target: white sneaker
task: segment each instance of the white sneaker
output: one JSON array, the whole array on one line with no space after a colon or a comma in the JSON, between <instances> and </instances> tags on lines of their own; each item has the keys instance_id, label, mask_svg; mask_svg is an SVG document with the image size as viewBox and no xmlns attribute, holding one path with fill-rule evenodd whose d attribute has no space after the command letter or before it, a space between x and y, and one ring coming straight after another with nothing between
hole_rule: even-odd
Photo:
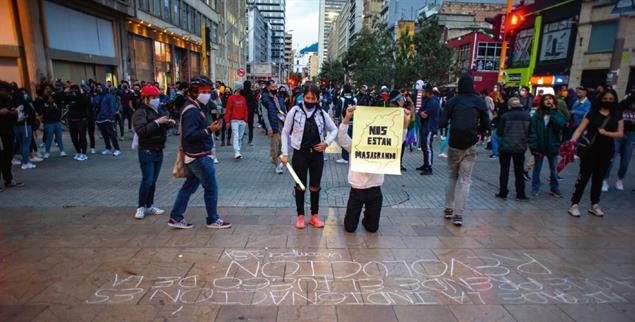
<instances>
[{"instance_id":1,"label":"white sneaker","mask_svg":"<svg viewBox=\"0 0 635 322\"><path fill-rule=\"evenodd\" d=\"M214 156L213 158L214 164L219 164L220 162L217 157Z\"/></svg>"},{"instance_id":2,"label":"white sneaker","mask_svg":"<svg viewBox=\"0 0 635 322\"><path fill-rule=\"evenodd\" d=\"M234 158L238 160L238 159L242 159L242 154L241 156L240 152L235 152Z\"/></svg>"},{"instance_id":3,"label":"white sneaker","mask_svg":"<svg viewBox=\"0 0 635 322\"><path fill-rule=\"evenodd\" d=\"M80 155L77 160L80 161L85 161L89 158L84 154L80 154Z\"/></svg>"},{"instance_id":4,"label":"white sneaker","mask_svg":"<svg viewBox=\"0 0 635 322\"><path fill-rule=\"evenodd\" d=\"M80 155L81 154L76 153L74 157L73 158L74 160L78 160L78 159Z\"/></svg>"},{"instance_id":5,"label":"white sneaker","mask_svg":"<svg viewBox=\"0 0 635 322\"><path fill-rule=\"evenodd\" d=\"M603 180L602 185L602 192L608 192L609 188L609 185L607 181L605 180Z\"/></svg>"},{"instance_id":6,"label":"white sneaker","mask_svg":"<svg viewBox=\"0 0 635 322\"><path fill-rule=\"evenodd\" d=\"M134 217L134 218L139 219L143 219L145 216L146 209L143 207L141 207L137 209L135 214Z\"/></svg>"},{"instance_id":7,"label":"white sneaker","mask_svg":"<svg viewBox=\"0 0 635 322\"><path fill-rule=\"evenodd\" d=\"M602 217L604 216L604 212L603 212L598 204L594 204L588 211L590 213L598 217Z\"/></svg>"},{"instance_id":8,"label":"white sneaker","mask_svg":"<svg viewBox=\"0 0 635 322\"><path fill-rule=\"evenodd\" d=\"M336 160L336 163L339 164L348 164L348 161L345 160L340 158L341 159Z\"/></svg>"},{"instance_id":9,"label":"white sneaker","mask_svg":"<svg viewBox=\"0 0 635 322\"><path fill-rule=\"evenodd\" d=\"M438 156L442 158L447 158L447 154L443 153L440 153Z\"/></svg>"},{"instance_id":10,"label":"white sneaker","mask_svg":"<svg viewBox=\"0 0 635 322\"><path fill-rule=\"evenodd\" d=\"M624 189L623 182L623 180L617 180L615 184L615 186L616 190L621 191L625 190Z\"/></svg>"},{"instance_id":11,"label":"white sneaker","mask_svg":"<svg viewBox=\"0 0 635 322\"><path fill-rule=\"evenodd\" d=\"M120 150L116 150L112 153L114 154L112 155L116 157L121 155L121 151Z\"/></svg>"},{"instance_id":12,"label":"white sneaker","mask_svg":"<svg viewBox=\"0 0 635 322\"><path fill-rule=\"evenodd\" d=\"M282 174L283 172L282 167L282 163L279 163L275 170L276 173L278 174Z\"/></svg>"},{"instance_id":13,"label":"white sneaker","mask_svg":"<svg viewBox=\"0 0 635 322\"><path fill-rule=\"evenodd\" d=\"M113 154L111 150L107 149L103 151L102 150L101 155L111 155Z\"/></svg>"},{"instance_id":14,"label":"white sneaker","mask_svg":"<svg viewBox=\"0 0 635 322\"><path fill-rule=\"evenodd\" d=\"M161 215L165 213L166 212L162 209L152 206L150 207L145 209L145 214L148 215Z\"/></svg>"},{"instance_id":15,"label":"white sneaker","mask_svg":"<svg viewBox=\"0 0 635 322\"><path fill-rule=\"evenodd\" d=\"M44 153L43 155L43 159L48 159L50 157L50 153Z\"/></svg>"},{"instance_id":16,"label":"white sneaker","mask_svg":"<svg viewBox=\"0 0 635 322\"><path fill-rule=\"evenodd\" d=\"M39 152L34 152L33 155L39 158L42 158L42 154Z\"/></svg>"},{"instance_id":17,"label":"white sneaker","mask_svg":"<svg viewBox=\"0 0 635 322\"><path fill-rule=\"evenodd\" d=\"M573 206L572 204L568 211L569 214L574 217L580 217L580 213L579 208L577 204L574 204Z\"/></svg>"},{"instance_id":18,"label":"white sneaker","mask_svg":"<svg viewBox=\"0 0 635 322\"><path fill-rule=\"evenodd\" d=\"M22 163L21 168L22 170L31 169L35 169L36 167L36 165L30 162L27 163L23 164Z\"/></svg>"},{"instance_id":19,"label":"white sneaker","mask_svg":"<svg viewBox=\"0 0 635 322\"><path fill-rule=\"evenodd\" d=\"M419 151L422 151L422 148L421 147L417 147L418 152Z\"/></svg>"},{"instance_id":20,"label":"white sneaker","mask_svg":"<svg viewBox=\"0 0 635 322\"><path fill-rule=\"evenodd\" d=\"M91 148L90 151L91 154L96 154L96 150L93 148Z\"/></svg>"},{"instance_id":21,"label":"white sneaker","mask_svg":"<svg viewBox=\"0 0 635 322\"><path fill-rule=\"evenodd\" d=\"M40 162L44 161L44 159L39 157L35 155L31 157L29 157L29 161L32 162Z\"/></svg>"},{"instance_id":22,"label":"white sneaker","mask_svg":"<svg viewBox=\"0 0 635 322\"><path fill-rule=\"evenodd\" d=\"M67 157L67 153L64 151L60 151L60 156L63 157Z\"/></svg>"}]
</instances>

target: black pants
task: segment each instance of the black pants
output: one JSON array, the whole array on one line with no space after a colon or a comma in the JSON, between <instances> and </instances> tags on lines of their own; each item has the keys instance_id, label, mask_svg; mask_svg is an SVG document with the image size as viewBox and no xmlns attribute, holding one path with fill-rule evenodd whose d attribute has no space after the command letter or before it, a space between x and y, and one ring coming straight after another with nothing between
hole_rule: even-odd
<instances>
[{"instance_id":1,"label":"black pants","mask_svg":"<svg viewBox=\"0 0 635 322\"><path fill-rule=\"evenodd\" d=\"M132 117L134 113L134 111L130 108L125 108L124 111L125 118L128 122L128 130L132 130Z\"/></svg>"},{"instance_id":2,"label":"black pants","mask_svg":"<svg viewBox=\"0 0 635 322\"><path fill-rule=\"evenodd\" d=\"M16 144L15 139L15 135L12 128L9 132L0 134L0 138L2 145L2 149L0 149L0 165L2 177L5 183L11 183L13 179L12 170L12 164L13 152L15 148Z\"/></svg>"},{"instance_id":3,"label":"black pants","mask_svg":"<svg viewBox=\"0 0 635 322\"><path fill-rule=\"evenodd\" d=\"M311 207L311 214L317 214L319 210L319 198L321 179L323 171L324 161L324 154L321 152L315 152L311 150L294 150L294 151L291 163L294 170L305 187L308 187L310 193ZM296 185L295 192L296 207L297 209L298 215L304 215L304 191L300 190ZM308 186L307 185L307 174L310 178Z\"/></svg>"},{"instance_id":4,"label":"black pants","mask_svg":"<svg viewBox=\"0 0 635 322\"><path fill-rule=\"evenodd\" d=\"M345 230L348 232L354 232L357 228L362 208L364 207L364 217L362 220L362 224L368 232L376 232L378 229L380 218L381 209L383 201L383 197L380 186L366 189L359 189L351 188L348 201L344 222Z\"/></svg>"},{"instance_id":5,"label":"black pants","mask_svg":"<svg viewBox=\"0 0 635 322\"><path fill-rule=\"evenodd\" d=\"M87 124L87 120L74 120L76 121L71 120L69 123L69 130L73 145L75 149L77 154L86 154L87 146L86 134Z\"/></svg>"},{"instance_id":6,"label":"black pants","mask_svg":"<svg viewBox=\"0 0 635 322\"><path fill-rule=\"evenodd\" d=\"M254 113L255 112L251 111L249 112L248 113L248 125L247 123L248 129L248 142L251 143L253 139L254 121Z\"/></svg>"},{"instance_id":7,"label":"black pants","mask_svg":"<svg viewBox=\"0 0 635 322\"><path fill-rule=\"evenodd\" d=\"M95 148L95 124L96 124L94 120L88 120L87 123L87 129L88 137L90 145L90 148L93 149Z\"/></svg>"},{"instance_id":8,"label":"black pants","mask_svg":"<svg viewBox=\"0 0 635 322\"><path fill-rule=\"evenodd\" d=\"M221 132L221 139L222 141L226 141L228 145L231 145L231 125L223 121L222 123ZM220 117L224 119L224 115L220 115L222 116Z\"/></svg>"},{"instance_id":9,"label":"black pants","mask_svg":"<svg viewBox=\"0 0 635 322\"><path fill-rule=\"evenodd\" d=\"M120 150L118 141L117 140L117 135L114 126L111 122L102 122L97 124L99 128L103 138L104 138L105 146L107 150L111 150L111 143L115 150Z\"/></svg>"},{"instance_id":10,"label":"black pants","mask_svg":"<svg viewBox=\"0 0 635 322\"><path fill-rule=\"evenodd\" d=\"M428 169L432 169L433 159L433 150L432 143L433 145L434 132L422 131L421 134L421 146L423 154L423 162L424 168Z\"/></svg>"},{"instance_id":11,"label":"black pants","mask_svg":"<svg viewBox=\"0 0 635 322\"><path fill-rule=\"evenodd\" d=\"M586 157L581 159L579 174L575 186L575 190L571 200L571 204L577 204L580 202L581 198L589 179L591 179L591 190L590 194L591 204L598 204L600 201L602 182L608 169L611 158L613 155L613 149L605 151L590 151Z\"/></svg>"},{"instance_id":12,"label":"black pants","mask_svg":"<svg viewBox=\"0 0 635 322\"><path fill-rule=\"evenodd\" d=\"M507 197L508 193L508 183L510 162L513 160L515 183L516 197L521 198L526 197L525 192L525 182L523 174L524 168L524 153L515 153L513 154L504 152L500 152L499 157L500 168L499 187L499 194L504 197Z\"/></svg>"},{"instance_id":13,"label":"black pants","mask_svg":"<svg viewBox=\"0 0 635 322\"><path fill-rule=\"evenodd\" d=\"M116 124L118 125L120 132L120 136L123 137L124 135L124 128L125 116L123 116L122 117L121 112L120 112L116 114ZM115 130L115 134L116 136L116 132Z\"/></svg>"}]
</instances>

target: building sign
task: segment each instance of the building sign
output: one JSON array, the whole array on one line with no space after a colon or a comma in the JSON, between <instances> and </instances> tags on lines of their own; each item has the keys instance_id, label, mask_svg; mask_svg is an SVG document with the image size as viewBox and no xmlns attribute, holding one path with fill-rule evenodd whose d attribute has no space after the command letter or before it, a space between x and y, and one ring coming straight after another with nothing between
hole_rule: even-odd
<instances>
[{"instance_id":1,"label":"building sign","mask_svg":"<svg viewBox=\"0 0 635 322\"><path fill-rule=\"evenodd\" d=\"M532 76L530 79L530 83L533 85L546 85L550 86L555 85L566 85L568 81L568 77L563 75L549 75L545 76Z\"/></svg>"},{"instance_id":2,"label":"building sign","mask_svg":"<svg viewBox=\"0 0 635 322\"><path fill-rule=\"evenodd\" d=\"M508 80L513 82L517 82L521 81L521 74L509 74L508 76Z\"/></svg>"},{"instance_id":3,"label":"building sign","mask_svg":"<svg viewBox=\"0 0 635 322\"><path fill-rule=\"evenodd\" d=\"M533 38L534 28L529 28L519 32L514 43L514 46L512 54L511 66L512 68L521 67L525 67L529 66L531 58L531 53Z\"/></svg>"},{"instance_id":4,"label":"building sign","mask_svg":"<svg viewBox=\"0 0 635 322\"><path fill-rule=\"evenodd\" d=\"M635 1L631 0L618 0L614 8L611 13L615 15L619 15L630 14L635 13Z\"/></svg>"},{"instance_id":5,"label":"building sign","mask_svg":"<svg viewBox=\"0 0 635 322\"><path fill-rule=\"evenodd\" d=\"M550 61L563 59L567 58L571 34L571 30L574 24L573 18L544 25L539 59L542 61Z\"/></svg>"}]
</instances>

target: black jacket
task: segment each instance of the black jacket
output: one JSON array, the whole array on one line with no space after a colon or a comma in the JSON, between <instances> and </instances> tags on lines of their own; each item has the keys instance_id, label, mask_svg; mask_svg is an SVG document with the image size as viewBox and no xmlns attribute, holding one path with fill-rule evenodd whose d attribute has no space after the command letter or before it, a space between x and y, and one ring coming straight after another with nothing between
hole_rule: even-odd
<instances>
[{"instance_id":1,"label":"black jacket","mask_svg":"<svg viewBox=\"0 0 635 322\"><path fill-rule=\"evenodd\" d=\"M54 101L52 102L42 102L42 117L43 123L48 124L56 123L61 122L62 110L58 104Z\"/></svg>"},{"instance_id":2,"label":"black jacket","mask_svg":"<svg viewBox=\"0 0 635 322\"><path fill-rule=\"evenodd\" d=\"M512 109L506 113L500 118L497 134L500 139L500 152L515 154L524 153L527 149L529 132L531 121L531 119L528 112L523 110L520 106Z\"/></svg>"},{"instance_id":3,"label":"black jacket","mask_svg":"<svg viewBox=\"0 0 635 322\"><path fill-rule=\"evenodd\" d=\"M83 95L72 95L70 94L66 96L64 104L68 107L68 117L70 121L74 121L87 120L90 115L90 100Z\"/></svg>"},{"instance_id":4,"label":"black jacket","mask_svg":"<svg viewBox=\"0 0 635 322\"><path fill-rule=\"evenodd\" d=\"M161 111L157 112L149 106L142 104L134 113L132 119L135 132L139 138L139 150L151 149L154 150L160 150L164 149L167 135L166 134L169 127L167 124L159 125L155 120L164 115Z\"/></svg>"},{"instance_id":5,"label":"black jacket","mask_svg":"<svg viewBox=\"0 0 635 322\"><path fill-rule=\"evenodd\" d=\"M489 118L486 105L483 99L474 92L473 81L472 77L468 74L463 74L459 80L458 85L458 95L449 100L446 104L441 115L440 128L447 128L448 124L451 124L449 145L453 148L464 150L472 146L478 142L478 134L486 131L489 125Z\"/></svg>"}]
</instances>

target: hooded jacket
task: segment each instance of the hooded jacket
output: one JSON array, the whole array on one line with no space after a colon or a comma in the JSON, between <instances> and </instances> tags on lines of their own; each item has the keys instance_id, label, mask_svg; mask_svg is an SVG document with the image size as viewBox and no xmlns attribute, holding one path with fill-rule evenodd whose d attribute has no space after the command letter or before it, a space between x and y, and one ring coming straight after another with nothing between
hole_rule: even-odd
<instances>
[{"instance_id":1,"label":"hooded jacket","mask_svg":"<svg viewBox=\"0 0 635 322\"><path fill-rule=\"evenodd\" d=\"M489 118L487 108L484 100L475 93L472 76L466 73L461 76L458 82L458 94L447 102L441 116L440 125L441 128L447 128L451 122L449 146L453 148L464 150L472 146L478 142L477 134L486 131L489 125Z\"/></svg>"},{"instance_id":2,"label":"hooded jacket","mask_svg":"<svg viewBox=\"0 0 635 322\"><path fill-rule=\"evenodd\" d=\"M116 114L118 110L117 108L117 104L115 96L110 93L106 87L102 85L102 90L100 94L101 98L100 101L99 110L97 114L96 121L97 123L106 122L110 121L114 123L116 119Z\"/></svg>"},{"instance_id":3,"label":"hooded jacket","mask_svg":"<svg viewBox=\"0 0 635 322\"><path fill-rule=\"evenodd\" d=\"M559 154L559 152L561 141L561 132L566 122L564 115L555 109L551 109L547 114L539 110L531 117L531 124L529 136L529 147L532 153L537 153L549 156L555 156ZM547 124L545 124L545 116L549 114L549 120Z\"/></svg>"},{"instance_id":4,"label":"hooded jacket","mask_svg":"<svg viewBox=\"0 0 635 322\"><path fill-rule=\"evenodd\" d=\"M277 100L281 112L286 115L286 106L283 98L277 95L273 96L270 93L264 92L261 98L261 103L264 109L265 115L263 115L265 119L265 124L269 126L273 133L280 133L282 126L282 121L280 121L279 116L278 108L276 105L275 100Z\"/></svg>"},{"instance_id":5,"label":"hooded jacket","mask_svg":"<svg viewBox=\"0 0 635 322\"><path fill-rule=\"evenodd\" d=\"M527 149L528 138L531 121L529 114L524 110L525 106L518 106L514 107L510 107L510 111L504 114L500 119L497 130L497 135L500 139L500 151L506 153L515 154L524 153Z\"/></svg>"}]
</instances>

